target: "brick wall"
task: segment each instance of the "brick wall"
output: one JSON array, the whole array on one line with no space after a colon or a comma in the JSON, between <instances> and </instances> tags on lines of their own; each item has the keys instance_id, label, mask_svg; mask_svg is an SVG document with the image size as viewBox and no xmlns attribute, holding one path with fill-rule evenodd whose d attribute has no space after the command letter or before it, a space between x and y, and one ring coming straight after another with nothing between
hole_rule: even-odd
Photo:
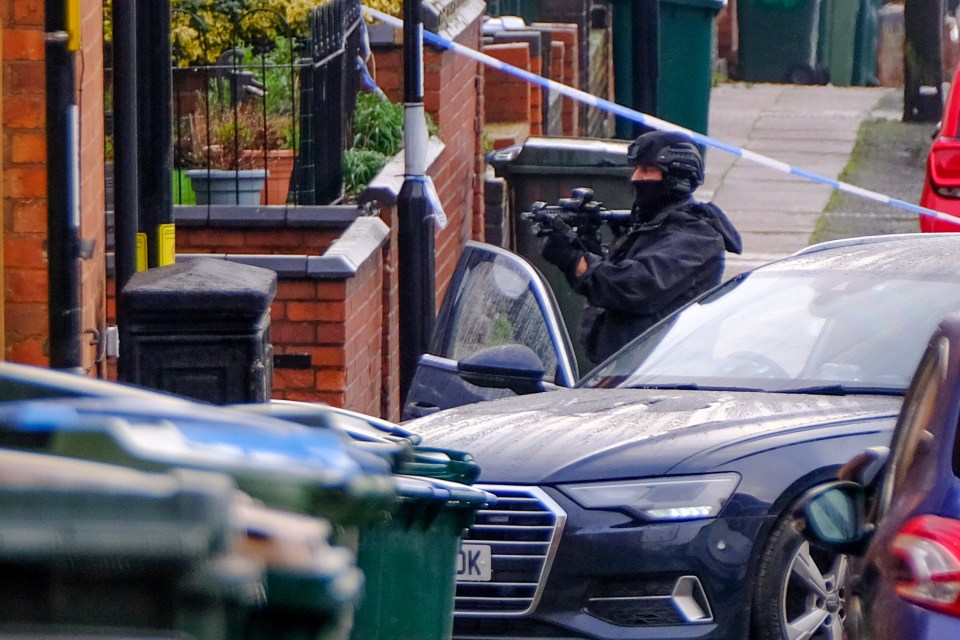
<instances>
[{"instance_id":1,"label":"brick wall","mask_svg":"<svg viewBox=\"0 0 960 640\"><path fill-rule=\"evenodd\" d=\"M576 89L580 89L579 46L579 29L576 24L564 23L542 23L538 22L530 25L536 29L550 31L554 45L560 42L563 46L562 69L551 74L551 78ZM579 114L580 110L579 103L569 98L562 98L562 135L575 137L580 135Z\"/></svg>"},{"instance_id":2,"label":"brick wall","mask_svg":"<svg viewBox=\"0 0 960 640\"><path fill-rule=\"evenodd\" d=\"M3 189L4 359L27 364L44 365L49 364L46 242L47 238L45 88L42 0L7 0L3 5ZM81 2L81 41L83 64L77 63L78 94L81 98L80 109L80 196L82 237L93 241L98 249L94 257L82 264L82 325L85 330L102 330L105 324L103 124L102 2ZM92 372L96 363L96 347L84 340L83 366Z\"/></svg>"},{"instance_id":3,"label":"brick wall","mask_svg":"<svg viewBox=\"0 0 960 640\"><path fill-rule=\"evenodd\" d=\"M44 365L48 363L47 327L46 192L46 168L43 9L43 0L9 1L4 3L3 28L3 203L4 221L3 236L4 302L4 359L30 364Z\"/></svg>"},{"instance_id":4,"label":"brick wall","mask_svg":"<svg viewBox=\"0 0 960 640\"><path fill-rule=\"evenodd\" d=\"M445 149L427 171L433 179L448 219L448 226L435 237L436 287L438 304L453 272L461 248L468 239L483 239L483 175L485 162L482 151L481 132L482 100L479 96L483 71L477 62L448 50L441 51L429 45L424 47L424 108L438 126ZM403 101L402 47L389 43L377 44L373 44L373 71L378 86L395 102ZM476 49L480 46L480 17L455 34L454 40L465 47ZM384 220L393 213L384 213Z\"/></svg>"},{"instance_id":5,"label":"brick wall","mask_svg":"<svg viewBox=\"0 0 960 640\"><path fill-rule=\"evenodd\" d=\"M487 67L485 71L484 82L485 92L491 96L497 96L496 100L487 100L484 115L484 123L527 121L532 108L532 90L530 84L496 69ZM526 43L489 44L482 49L484 53L500 61L525 70L532 71L530 49Z\"/></svg>"},{"instance_id":6,"label":"brick wall","mask_svg":"<svg viewBox=\"0 0 960 640\"><path fill-rule=\"evenodd\" d=\"M348 223L286 227L282 220L276 226L253 228L241 218L220 224L178 218L178 254L208 254L278 270L277 294L271 306L270 338L275 354L308 357L308 366L295 368L274 367L273 398L327 403L399 421L399 353L396 316L397 289L395 259L389 237L396 237L392 228L386 242L358 265L355 273L339 274L308 266L308 261L326 253L344 233ZM109 283L111 320L114 306L112 278ZM116 379L111 366L110 377Z\"/></svg>"}]
</instances>

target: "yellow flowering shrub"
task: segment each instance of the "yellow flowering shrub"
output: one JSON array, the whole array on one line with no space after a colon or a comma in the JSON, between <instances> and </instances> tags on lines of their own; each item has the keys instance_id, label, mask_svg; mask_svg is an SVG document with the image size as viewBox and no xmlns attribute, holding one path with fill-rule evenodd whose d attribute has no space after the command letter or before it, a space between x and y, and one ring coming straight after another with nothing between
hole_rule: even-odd
<instances>
[{"instance_id":1,"label":"yellow flowering shrub","mask_svg":"<svg viewBox=\"0 0 960 640\"><path fill-rule=\"evenodd\" d=\"M220 55L239 39L250 42L256 39L273 40L308 33L310 12L315 7L324 4L326 0L173 0L172 6L174 10L171 22L171 38L181 65L216 63Z\"/></svg>"},{"instance_id":2,"label":"yellow flowering shrub","mask_svg":"<svg viewBox=\"0 0 960 640\"><path fill-rule=\"evenodd\" d=\"M269 40L307 34L309 29L309 15L313 8L324 4L330 0L171 0L171 41L181 66L212 63L239 38L249 41L254 38L264 38ZM106 42L112 41L112 0L104 0L104 37ZM290 34L286 32L284 21L290 26Z\"/></svg>"},{"instance_id":3,"label":"yellow flowering shrub","mask_svg":"<svg viewBox=\"0 0 960 640\"><path fill-rule=\"evenodd\" d=\"M370 8L398 18L402 17L402 0L364 0L362 4Z\"/></svg>"}]
</instances>

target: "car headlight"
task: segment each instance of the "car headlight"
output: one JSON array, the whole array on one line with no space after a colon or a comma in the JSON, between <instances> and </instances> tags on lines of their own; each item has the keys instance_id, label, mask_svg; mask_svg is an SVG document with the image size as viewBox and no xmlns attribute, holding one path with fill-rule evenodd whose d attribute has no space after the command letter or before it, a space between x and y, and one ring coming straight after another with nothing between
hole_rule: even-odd
<instances>
[{"instance_id":1,"label":"car headlight","mask_svg":"<svg viewBox=\"0 0 960 640\"><path fill-rule=\"evenodd\" d=\"M586 509L599 509L622 510L645 519L663 521L687 520L716 517L737 487L740 477L734 472L708 475L667 477L660 478L562 485L558 488L578 504Z\"/></svg>"}]
</instances>

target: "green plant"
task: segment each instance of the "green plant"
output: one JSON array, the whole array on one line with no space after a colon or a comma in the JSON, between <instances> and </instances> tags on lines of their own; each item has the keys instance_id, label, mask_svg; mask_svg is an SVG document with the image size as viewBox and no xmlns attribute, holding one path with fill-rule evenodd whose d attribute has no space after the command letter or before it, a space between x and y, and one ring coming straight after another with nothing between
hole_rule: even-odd
<instances>
[{"instance_id":1,"label":"green plant","mask_svg":"<svg viewBox=\"0 0 960 640\"><path fill-rule=\"evenodd\" d=\"M364 190L371 180L379 173L389 160L389 156L372 149L352 148L345 151L343 158L344 189L347 195L355 197Z\"/></svg>"},{"instance_id":2,"label":"green plant","mask_svg":"<svg viewBox=\"0 0 960 640\"><path fill-rule=\"evenodd\" d=\"M187 116L175 151L178 167L207 167L230 170L255 168L262 166L263 160L248 152L278 149L289 146L293 143L284 137L283 126L289 126L289 120L275 115L264 116L260 104L250 101L231 106L227 105L212 104L208 107L202 102L196 113Z\"/></svg>"},{"instance_id":3,"label":"green plant","mask_svg":"<svg viewBox=\"0 0 960 640\"><path fill-rule=\"evenodd\" d=\"M173 10L171 30L171 38L181 66L213 63L239 40L249 43L271 46L290 36L302 35L309 32L309 16L314 7L324 4L324 0L173 0L172 5Z\"/></svg>"},{"instance_id":4,"label":"green plant","mask_svg":"<svg viewBox=\"0 0 960 640\"><path fill-rule=\"evenodd\" d=\"M353 123L353 147L345 152L343 160L345 192L351 196L357 196L392 157L399 153L404 144L404 106L384 99L373 93L360 93L357 98ZM428 114L426 118L428 133L434 137L439 134L439 129Z\"/></svg>"},{"instance_id":5,"label":"green plant","mask_svg":"<svg viewBox=\"0 0 960 640\"><path fill-rule=\"evenodd\" d=\"M393 156L403 147L404 113L403 105L385 100L373 93L360 93L357 98L353 124L353 147L372 150L388 156Z\"/></svg>"}]
</instances>

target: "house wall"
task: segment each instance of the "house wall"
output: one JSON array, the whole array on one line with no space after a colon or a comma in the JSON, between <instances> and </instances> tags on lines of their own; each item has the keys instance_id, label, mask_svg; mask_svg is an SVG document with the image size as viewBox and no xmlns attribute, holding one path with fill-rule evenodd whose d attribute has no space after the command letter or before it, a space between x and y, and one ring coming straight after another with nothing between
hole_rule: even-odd
<instances>
[{"instance_id":1,"label":"house wall","mask_svg":"<svg viewBox=\"0 0 960 640\"><path fill-rule=\"evenodd\" d=\"M43 0L6 0L2 6L3 37L2 66L3 96L3 195L4 359L27 364L44 365L49 364L47 269L47 195L44 45L43 34ZM82 325L84 330L101 332L105 321L103 107L102 2L85 0L80 3L82 63L77 59L78 97L80 101L80 182L81 236L95 243L94 257L82 263ZM83 367L92 374L97 368L97 346L84 339Z\"/></svg>"},{"instance_id":2,"label":"house wall","mask_svg":"<svg viewBox=\"0 0 960 640\"><path fill-rule=\"evenodd\" d=\"M273 269L278 273L277 292L270 309L270 339L277 357L274 369L272 398L322 402L398 421L399 407L395 258L389 238L397 233L375 216L357 217L361 210L350 213L351 207L316 208L307 214L276 217L271 225L258 224L241 211L209 220L203 207L178 208L178 257L199 254ZM345 246L350 253L345 259L330 255ZM110 291L111 321L114 307L112 279ZM356 249L357 238L362 246L359 254ZM332 210L336 219L325 219ZM111 366L110 377L117 375Z\"/></svg>"},{"instance_id":3,"label":"house wall","mask_svg":"<svg viewBox=\"0 0 960 640\"><path fill-rule=\"evenodd\" d=\"M482 137L483 121L483 71L478 62L449 50L441 51L429 45L424 47L424 108L438 126L445 149L427 171L434 181L448 220L447 228L438 231L435 240L437 305L451 277L461 248L466 241L472 239L482 240L484 236L483 176L485 168ZM402 47L391 40L384 42L372 42L374 77L378 85L393 102L403 102L403 62ZM482 14L477 16L456 33L443 35L468 48L478 49L480 45ZM392 207L391 202L381 202L381 206Z\"/></svg>"}]
</instances>

